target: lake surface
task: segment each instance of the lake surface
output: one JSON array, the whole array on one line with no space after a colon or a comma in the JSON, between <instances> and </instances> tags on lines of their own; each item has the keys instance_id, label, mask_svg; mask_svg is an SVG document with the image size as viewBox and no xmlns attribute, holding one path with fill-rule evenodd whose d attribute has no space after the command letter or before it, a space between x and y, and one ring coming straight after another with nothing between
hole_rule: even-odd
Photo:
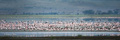
<instances>
[{"instance_id":1,"label":"lake surface","mask_svg":"<svg viewBox=\"0 0 120 40\"><path fill-rule=\"evenodd\" d=\"M0 36L17 36L30 37L41 37L54 36L76 36L80 35L85 36L120 36L120 32L0 32Z\"/></svg>"}]
</instances>

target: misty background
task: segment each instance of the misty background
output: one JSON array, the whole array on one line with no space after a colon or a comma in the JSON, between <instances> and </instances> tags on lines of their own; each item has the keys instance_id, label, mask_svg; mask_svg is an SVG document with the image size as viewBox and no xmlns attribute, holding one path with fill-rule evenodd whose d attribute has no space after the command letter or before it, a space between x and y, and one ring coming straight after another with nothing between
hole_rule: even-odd
<instances>
[{"instance_id":1,"label":"misty background","mask_svg":"<svg viewBox=\"0 0 120 40\"><path fill-rule=\"evenodd\" d=\"M15 13L15 15L19 14L28 15L55 15L64 14L62 15L66 14L69 15L74 14L78 14L76 15L81 14L120 14L120 0L0 0L0 14L9 14L14 15Z\"/></svg>"}]
</instances>

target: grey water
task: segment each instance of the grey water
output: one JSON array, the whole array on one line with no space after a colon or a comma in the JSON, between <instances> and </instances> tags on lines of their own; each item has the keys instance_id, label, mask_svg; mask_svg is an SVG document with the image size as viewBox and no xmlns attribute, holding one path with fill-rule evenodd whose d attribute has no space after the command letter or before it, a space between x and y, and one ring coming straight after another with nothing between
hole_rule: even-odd
<instances>
[{"instance_id":1,"label":"grey water","mask_svg":"<svg viewBox=\"0 0 120 40\"><path fill-rule=\"evenodd\" d=\"M120 36L120 32L0 32L0 36L16 36L21 37L19 36L26 37L41 37L54 36L76 36L80 35L85 36Z\"/></svg>"}]
</instances>

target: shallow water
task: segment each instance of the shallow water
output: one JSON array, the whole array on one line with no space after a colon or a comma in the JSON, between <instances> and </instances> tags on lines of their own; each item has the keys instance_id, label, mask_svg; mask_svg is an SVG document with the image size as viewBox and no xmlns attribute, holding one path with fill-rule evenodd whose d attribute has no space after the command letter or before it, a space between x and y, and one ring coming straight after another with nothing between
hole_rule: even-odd
<instances>
[{"instance_id":1,"label":"shallow water","mask_svg":"<svg viewBox=\"0 0 120 40\"><path fill-rule=\"evenodd\" d=\"M0 36L17 36L30 37L40 37L53 36L76 36L80 35L85 36L120 36L120 32L0 32Z\"/></svg>"}]
</instances>

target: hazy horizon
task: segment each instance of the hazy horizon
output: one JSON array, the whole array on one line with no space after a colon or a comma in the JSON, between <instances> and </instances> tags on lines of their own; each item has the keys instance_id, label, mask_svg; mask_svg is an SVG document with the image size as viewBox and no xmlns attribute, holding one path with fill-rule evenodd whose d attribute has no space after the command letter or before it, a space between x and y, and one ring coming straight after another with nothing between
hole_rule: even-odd
<instances>
[{"instance_id":1,"label":"hazy horizon","mask_svg":"<svg viewBox=\"0 0 120 40\"><path fill-rule=\"evenodd\" d=\"M57 13L67 13L67 14L71 13L75 14L73 13L78 13L82 14L82 11L87 10L93 10L98 11L96 10L106 11L110 10L119 9L120 7L119 3L120 5L120 0L0 0L0 14L8 14L13 13L20 14L24 12L27 13L52 13L50 12Z\"/></svg>"}]
</instances>

